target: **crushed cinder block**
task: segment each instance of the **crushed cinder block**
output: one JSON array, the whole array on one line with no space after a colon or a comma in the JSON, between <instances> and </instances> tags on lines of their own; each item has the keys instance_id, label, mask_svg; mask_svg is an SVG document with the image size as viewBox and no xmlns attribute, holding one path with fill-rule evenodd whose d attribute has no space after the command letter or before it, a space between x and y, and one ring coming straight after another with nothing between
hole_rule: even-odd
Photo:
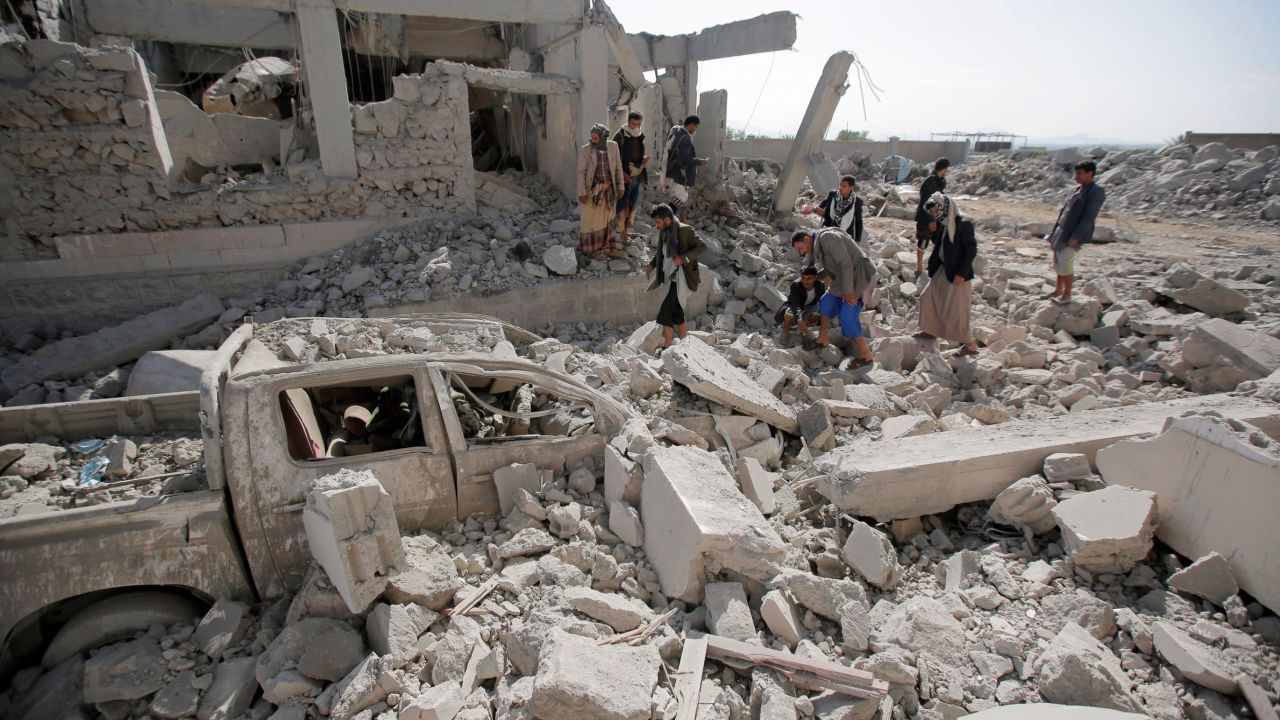
<instances>
[{"instance_id":1,"label":"crushed cinder block","mask_svg":"<svg viewBox=\"0 0 1280 720\"><path fill-rule=\"evenodd\" d=\"M987 518L994 522L1015 527L1032 534L1042 534L1052 530L1058 523L1052 511L1058 504L1052 489L1041 476L1031 476L1017 481L998 494L987 511Z\"/></svg>"},{"instance_id":2,"label":"crushed cinder block","mask_svg":"<svg viewBox=\"0 0 1280 720\"><path fill-rule=\"evenodd\" d=\"M793 409L775 397L713 349L702 342L682 342L674 345L663 352L663 364L674 380L695 394L760 419L781 430L795 434L799 432L799 425Z\"/></svg>"},{"instance_id":3,"label":"crushed cinder block","mask_svg":"<svg viewBox=\"0 0 1280 720\"><path fill-rule=\"evenodd\" d=\"M767 592L762 598L760 614L770 632L787 643L789 647L794 648L801 640L801 625L795 606L782 590L774 589Z\"/></svg>"},{"instance_id":4,"label":"crushed cinder block","mask_svg":"<svg viewBox=\"0 0 1280 720\"><path fill-rule=\"evenodd\" d=\"M343 469L336 473L317 480L309 493L303 516L303 522L312 553L352 612L363 612L383 591L393 570L408 569L391 498L372 472Z\"/></svg>"},{"instance_id":5,"label":"crushed cinder block","mask_svg":"<svg viewBox=\"0 0 1280 720\"><path fill-rule=\"evenodd\" d=\"M218 599L201 620L191 638L191 642L212 659L219 659L227 648L240 641L246 628L249 608L246 604L227 599Z\"/></svg>"},{"instance_id":6,"label":"crushed cinder block","mask_svg":"<svg viewBox=\"0 0 1280 720\"><path fill-rule=\"evenodd\" d=\"M1194 639L1171 623L1163 621L1152 623L1152 635L1155 649L1164 660L1178 669L1184 676L1198 684L1226 695L1239 694L1239 685L1235 679L1238 673L1229 667L1225 658L1216 650Z\"/></svg>"},{"instance_id":7,"label":"crushed cinder block","mask_svg":"<svg viewBox=\"0 0 1280 720\"><path fill-rule=\"evenodd\" d=\"M1269 528L1274 522L1275 508L1280 506L1280 456L1273 443L1264 448L1252 440L1266 435L1252 424L1206 416L1171 419L1159 436L1114 444L1097 452L1098 471L1109 484L1124 484L1158 493L1160 509L1159 538L1184 556L1198 558L1215 551L1228 560L1238 585L1273 611L1280 611L1280 575L1274 571L1280 563L1280 544Z\"/></svg>"},{"instance_id":8,"label":"crushed cinder block","mask_svg":"<svg viewBox=\"0 0 1280 720\"><path fill-rule=\"evenodd\" d=\"M777 573L785 554L783 542L757 509L742 495L733 479L714 455L691 447L653 447L644 458L644 481L641 497L641 515L645 522L644 550L653 565L665 595L695 602L701 597L703 570L730 569L752 578L766 580Z\"/></svg>"},{"instance_id":9,"label":"crushed cinder block","mask_svg":"<svg viewBox=\"0 0 1280 720\"><path fill-rule=\"evenodd\" d=\"M705 598L703 604L707 613L707 626L711 633L743 642L758 643L754 624L744 588L741 583L732 582L708 583L705 589Z\"/></svg>"},{"instance_id":10,"label":"crushed cinder block","mask_svg":"<svg viewBox=\"0 0 1280 720\"><path fill-rule=\"evenodd\" d=\"M871 585L884 590L893 588L901 578L901 570L894 547L888 536L863 522L855 521L852 526L842 552L845 562Z\"/></svg>"},{"instance_id":11,"label":"crushed cinder block","mask_svg":"<svg viewBox=\"0 0 1280 720\"><path fill-rule=\"evenodd\" d=\"M1228 598L1235 596L1239 590L1237 582L1226 559L1215 551L1206 555L1182 570L1175 573L1169 577L1168 584L1172 589L1206 599L1222 608Z\"/></svg>"},{"instance_id":12,"label":"crushed cinder block","mask_svg":"<svg viewBox=\"0 0 1280 720\"><path fill-rule=\"evenodd\" d=\"M633 396L643 399L648 398L661 391L663 387L662 377L645 361L637 361L632 366L628 376L628 387Z\"/></svg>"},{"instance_id":13,"label":"crushed cinder block","mask_svg":"<svg viewBox=\"0 0 1280 720\"><path fill-rule=\"evenodd\" d=\"M765 470L757 458L743 457L738 459L737 468L737 474L738 484L744 495L765 515L771 515L776 509L773 486L776 475Z\"/></svg>"},{"instance_id":14,"label":"crushed cinder block","mask_svg":"<svg viewBox=\"0 0 1280 720\"><path fill-rule=\"evenodd\" d=\"M1129 712L1142 712L1142 707L1130 691L1131 682L1121 667L1119 659L1105 646L1085 630L1073 622L1067 622L1050 643L1048 648L1035 659L1033 668L1041 695L1050 702L1106 708Z\"/></svg>"},{"instance_id":15,"label":"crushed cinder block","mask_svg":"<svg viewBox=\"0 0 1280 720\"><path fill-rule=\"evenodd\" d=\"M970 550L962 550L951 555L942 564L943 581L944 589L948 592L959 590L964 587L966 578L981 571L982 555L976 551Z\"/></svg>"},{"instance_id":16,"label":"crushed cinder block","mask_svg":"<svg viewBox=\"0 0 1280 720\"><path fill-rule=\"evenodd\" d=\"M541 491L541 474L536 465L531 463L517 463L496 469L493 473L493 479L499 502L502 515L508 515L514 507L515 490L522 489L534 495Z\"/></svg>"},{"instance_id":17,"label":"crushed cinder block","mask_svg":"<svg viewBox=\"0 0 1280 720\"><path fill-rule=\"evenodd\" d=\"M1052 511L1062 531L1063 546L1077 567L1096 573L1127 573L1150 552L1158 519L1155 493L1119 485L1113 485L1101 490L1074 496L1057 505Z\"/></svg>"},{"instance_id":18,"label":"crushed cinder block","mask_svg":"<svg viewBox=\"0 0 1280 720\"><path fill-rule=\"evenodd\" d=\"M591 718L595 720L647 720L651 717L652 699L661 662L657 649L651 645L632 647L619 645L599 646L592 640L555 628L549 633L538 667L532 695L533 714L542 720L570 720Z\"/></svg>"}]
</instances>

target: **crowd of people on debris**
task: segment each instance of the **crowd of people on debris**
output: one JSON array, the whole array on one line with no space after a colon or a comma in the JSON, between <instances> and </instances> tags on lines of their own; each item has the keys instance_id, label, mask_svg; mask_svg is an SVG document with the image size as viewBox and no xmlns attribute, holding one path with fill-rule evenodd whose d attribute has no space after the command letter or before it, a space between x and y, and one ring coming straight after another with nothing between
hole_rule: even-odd
<instances>
[{"instance_id":1,"label":"crowd of people on debris","mask_svg":"<svg viewBox=\"0 0 1280 720\"><path fill-rule=\"evenodd\" d=\"M843 335L854 343L853 369L872 365L875 359L862 333L861 314L874 297L877 277L863 225L863 200L857 196L857 178L846 174L819 204L805 204L800 214L821 216L821 226L817 230L799 229L792 234L791 245L804 259L799 278L791 284L786 304L777 313L783 345L791 344L793 325L806 345L829 346L832 321L838 321ZM921 186L916 213L916 278L928 274L921 300L918 338L944 340L960 345L959 356L977 355L978 349L969 324L977 243L974 224L962 215L954 198L945 193L950 161L941 157ZM610 140L607 125L595 124L578 157L577 194L581 204L580 251L593 258L621 257L648 172L641 113L633 112ZM664 348L688 334L684 311L690 294L700 283L698 260L707 248L687 221L690 194L698 168L709 160L696 157L693 138L701 123L699 116L691 115L668 133L666 166L659 193L663 201L652 208L651 216L659 232L654 253L646 272L650 290L666 290L656 320L664 329ZM1107 194L1095 180L1097 164L1087 159L1074 165L1076 188L1063 205L1047 241L1056 278L1055 289L1044 298L1062 304L1071 303L1075 258L1082 246L1092 242L1096 222ZM816 342L809 332L815 322L819 326Z\"/></svg>"}]
</instances>

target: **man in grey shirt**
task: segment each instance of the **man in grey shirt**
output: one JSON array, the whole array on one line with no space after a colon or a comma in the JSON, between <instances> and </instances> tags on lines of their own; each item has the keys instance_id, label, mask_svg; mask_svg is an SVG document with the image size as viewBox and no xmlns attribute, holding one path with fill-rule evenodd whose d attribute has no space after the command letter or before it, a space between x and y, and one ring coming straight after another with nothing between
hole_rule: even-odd
<instances>
[{"instance_id":1,"label":"man in grey shirt","mask_svg":"<svg viewBox=\"0 0 1280 720\"><path fill-rule=\"evenodd\" d=\"M838 228L827 227L816 231L798 230L792 235L792 245L802 255L808 256L809 264L818 268L819 275L829 278L829 286L819 301L820 325L818 344L825 346L830 344L828 336L832 318L839 318L842 334L854 341L858 351L858 367L871 364L873 356L862 334L860 315L864 305L864 299L875 285L876 275L875 267L850 235Z\"/></svg>"},{"instance_id":2,"label":"man in grey shirt","mask_svg":"<svg viewBox=\"0 0 1280 720\"><path fill-rule=\"evenodd\" d=\"M1092 161L1083 161L1074 166L1075 180L1079 186L1061 210L1049 239L1053 253L1053 265L1057 276L1055 290L1045 298L1063 304L1070 303L1074 276L1074 259L1080 247L1093 241L1096 220L1105 201L1105 190L1095 182L1096 164Z\"/></svg>"}]
</instances>

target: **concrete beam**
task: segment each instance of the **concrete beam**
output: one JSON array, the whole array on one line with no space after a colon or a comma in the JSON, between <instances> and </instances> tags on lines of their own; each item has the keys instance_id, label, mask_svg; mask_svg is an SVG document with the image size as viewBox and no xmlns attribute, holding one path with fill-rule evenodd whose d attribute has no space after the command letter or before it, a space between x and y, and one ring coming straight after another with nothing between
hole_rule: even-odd
<instances>
[{"instance_id":1,"label":"concrete beam","mask_svg":"<svg viewBox=\"0 0 1280 720\"><path fill-rule=\"evenodd\" d=\"M1036 421L1013 421L994 426L937 433L877 443L873 453L858 445L839 448L820 457L815 466L827 476L817 482L818 491L839 508L854 515L886 521L943 512L959 504L991 499L1017 480L1040 472L1047 455L1063 452L1085 453L1091 457L1100 449L1140 434L1159 432L1167 419L1192 411L1214 410L1227 418L1251 422L1272 436L1280 432L1280 412L1274 404L1250 398L1236 398L1223 394L1105 409Z\"/></svg>"},{"instance_id":2,"label":"concrete beam","mask_svg":"<svg viewBox=\"0 0 1280 720\"><path fill-rule=\"evenodd\" d=\"M353 131L341 45L335 10L331 0L300 0L296 12L302 46L301 64L308 93L311 101L322 167L326 175L332 177L356 177L358 173L355 154Z\"/></svg>"},{"instance_id":3,"label":"concrete beam","mask_svg":"<svg viewBox=\"0 0 1280 720\"><path fill-rule=\"evenodd\" d=\"M773 197L773 208L775 213L790 211L797 196L806 170L805 160L819 149L840 99L847 87L848 72L852 64L853 55L843 50L830 57L818 82L799 130L793 142Z\"/></svg>"},{"instance_id":4,"label":"concrete beam","mask_svg":"<svg viewBox=\"0 0 1280 720\"><path fill-rule=\"evenodd\" d=\"M580 86L578 82L562 75L542 73L525 72L498 68L484 68L472 65L451 63L442 64L462 67L461 75L468 84L480 88L524 94L543 95L562 95L576 92Z\"/></svg>"},{"instance_id":5,"label":"concrete beam","mask_svg":"<svg viewBox=\"0 0 1280 720\"><path fill-rule=\"evenodd\" d=\"M175 43L266 49L293 48L294 39L289 16L275 10L195 4L178 4L153 0L93 0L82 4L85 22L95 33Z\"/></svg>"},{"instance_id":6,"label":"concrete beam","mask_svg":"<svg viewBox=\"0 0 1280 720\"><path fill-rule=\"evenodd\" d=\"M613 55L614 61L620 71L622 79L633 88L640 89L645 83L644 70L629 37L612 11L602 0L595 0L593 4L593 18L604 27L608 43Z\"/></svg>"},{"instance_id":7,"label":"concrete beam","mask_svg":"<svg viewBox=\"0 0 1280 720\"><path fill-rule=\"evenodd\" d=\"M584 8L580 0L432 0L428 4L417 0L336 0L336 8L352 11L498 22L523 23L580 23L584 16ZM294 11L294 0L175 0L182 3L212 6L251 8L288 12Z\"/></svg>"},{"instance_id":8,"label":"concrete beam","mask_svg":"<svg viewBox=\"0 0 1280 720\"><path fill-rule=\"evenodd\" d=\"M695 34L671 36L656 36L646 33L633 34L629 36L633 49L645 71L665 67L682 66L686 63L711 60L790 49L797 39L796 22L799 16L786 10L752 18L707 28Z\"/></svg>"}]
</instances>

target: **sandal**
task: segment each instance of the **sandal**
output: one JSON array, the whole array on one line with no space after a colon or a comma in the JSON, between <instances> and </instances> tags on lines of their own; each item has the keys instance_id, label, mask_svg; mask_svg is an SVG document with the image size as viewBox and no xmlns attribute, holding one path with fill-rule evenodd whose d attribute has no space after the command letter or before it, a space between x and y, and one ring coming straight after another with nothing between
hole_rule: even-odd
<instances>
[{"instance_id":1,"label":"sandal","mask_svg":"<svg viewBox=\"0 0 1280 720\"><path fill-rule=\"evenodd\" d=\"M874 364L874 359L850 358L848 362L847 369L850 371L854 371L869 367Z\"/></svg>"},{"instance_id":2,"label":"sandal","mask_svg":"<svg viewBox=\"0 0 1280 720\"><path fill-rule=\"evenodd\" d=\"M955 354L959 357L967 357L979 355L979 351L976 349L971 349L967 347L962 347L960 351Z\"/></svg>"}]
</instances>

